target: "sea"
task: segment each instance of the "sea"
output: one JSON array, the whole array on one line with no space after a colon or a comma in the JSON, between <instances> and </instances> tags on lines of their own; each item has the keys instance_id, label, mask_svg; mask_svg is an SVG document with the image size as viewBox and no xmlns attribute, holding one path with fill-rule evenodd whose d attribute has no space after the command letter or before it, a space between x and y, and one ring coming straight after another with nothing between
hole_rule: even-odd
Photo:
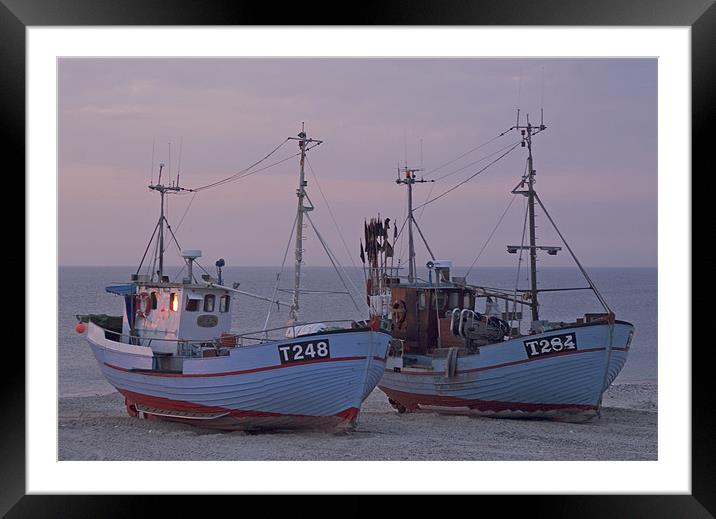
<instances>
[{"instance_id":1,"label":"sea","mask_svg":"<svg viewBox=\"0 0 716 519\"><path fill-rule=\"evenodd\" d=\"M60 397L89 396L109 393L114 390L103 378L84 336L75 332L78 314L97 314L122 315L123 298L106 292L105 287L111 284L128 282L136 268L129 267L75 266L60 266L58 280L58 393ZM628 361L614 383L657 383L657 283L657 268L601 268L587 268L588 274L619 320L632 322L636 329ZM318 321L361 320L367 317L362 290L365 285L364 269L355 267L340 269L341 277L333 267L317 267L303 266L302 271L302 293L300 299L300 319L307 322ZM229 286L239 282L238 289L271 299L291 303L292 271L269 266L249 267L224 267L223 284ZM239 295L232 301L232 328L242 333L263 330L268 316L268 329L284 326L288 318L287 308L249 296ZM589 312L603 312L602 306L590 290L559 291L540 294L540 318L555 321L568 321ZM451 276L467 276L468 283L480 286L506 289L529 288L525 271L518 278L515 269L510 267L476 267L470 270L466 267L453 267ZM575 288L588 286L577 268L546 267L539 270L539 288ZM171 279L180 272L179 267L169 267L168 272ZM428 279L427 270L418 268L418 277Z\"/></svg>"}]
</instances>

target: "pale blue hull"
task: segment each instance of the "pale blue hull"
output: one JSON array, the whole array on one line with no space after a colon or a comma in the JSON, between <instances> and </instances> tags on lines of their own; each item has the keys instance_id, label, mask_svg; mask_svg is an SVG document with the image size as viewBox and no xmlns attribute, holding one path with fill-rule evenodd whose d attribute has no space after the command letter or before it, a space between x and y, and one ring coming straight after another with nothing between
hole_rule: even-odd
<instances>
[{"instance_id":1,"label":"pale blue hull","mask_svg":"<svg viewBox=\"0 0 716 519\"><path fill-rule=\"evenodd\" d=\"M106 379L125 396L131 409L167 419L201 422L203 426L241 429L332 425L355 421L361 404L377 385L383 373L390 336L386 333L367 330L347 330L233 348L229 356L185 359L181 373L170 373L153 370L146 357L113 350L111 341L103 341L88 333L88 339ZM330 344L330 357L282 364L279 347L307 340L319 341L328 340Z\"/></svg>"},{"instance_id":2,"label":"pale blue hull","mask_svg":"<svg viewBox=\"0 0 716 519\"><path fill-rule=\"evenodd\" d=\"M626 362L634 326L618 320L614 325L610 344L608 324L592 324L561 329L481 347L479 353L458 356L452 373L445 358L415 357L389 357L384 375L379 386L400 410L431 409L449 411L461 411L504 416L535 416L582 419L591 417L596 413L603 393L616 377ZM574 349L533 356L528 355L532 349L524 343L573 334L575 345Z\"/></svg>"}]
</instances>

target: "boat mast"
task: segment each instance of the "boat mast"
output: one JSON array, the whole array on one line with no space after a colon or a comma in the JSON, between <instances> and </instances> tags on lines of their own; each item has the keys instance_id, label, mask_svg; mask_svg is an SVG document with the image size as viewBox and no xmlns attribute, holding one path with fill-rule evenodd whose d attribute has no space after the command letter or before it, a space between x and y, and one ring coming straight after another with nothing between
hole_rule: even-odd
<instances>
[{"instance_id":1,"label":"boat mast","mask_svg":"<svg viewBox=\"0 0 716 519\"><path fill-rule=\"evenodd\" d=\"M404 176L400 179L400 171L395 183L407 185L408 189L408 212L407 221L408 225L409 259L409 270L408 279L409 283L414 283L416 275L416 270L415 252L413 232L413 226L414 224L421 236L432 259L435 259L418 225L414 218L413 212L412 195L412 186L416 183L421 183L434 182L434 180L417 179L415 173L423 169L411 169L406 166L403 169Z\"/></svg>"},{"instance_id":2,"label":"boat mast","mask_svg":"<svg viewBox=\"0 0 716 519\"><path fill-rule=\"evenodd\" d=\"M303 224L304 214L314 209L310 206L305 206L304 201L306 194L305 188L307 184L304 171L307 144L315 142L319 144L323 141L307 138L305 131L305 126L302 122L302 129L297 138L291 137L290 140L298 140L300 149L300 160L299 183L297 191L298 202L296 224L294 279L293 296L292 303L289 315L294 322L298 320L299 310L299 299L301 268L303 260Z\"/></svg>"},{"instance_id":3,"label":"boat mast","mask_svg":"<svg viewBox=\"0 0 716 519\"><path fill-rule=\"evenodd\" d=\"M527 115L527 126L526 131L522 130L528 149L528 202L529 220L530 242L530 258L531 304L532 321L538 321L537 278L537 257L534 207L535 203L534 178L535 172L533 165L533 160L531 144L532 127L529 121L529 115Z\"/></svg>"},{"instance_id":4,"label":"boat mast","mask_svg":"<svg viewBox=\"0 0 716 519\"><path fill-rule=\"evenodd\" d=\"M164 167L164 163L160 163L159 175L158 177L157 184L147 186L152 190L158 191L161 197L160 210L160 216L158 224L159 234L158 238L159 242L158 261L159 267L157 272L158 276L158 281L161 282L163 278L163 269L164 263L163 259L165 247L164 246L164 223L166 222L166 218L164 214L165 200L165 195L169 192L177 192L185 190L177 185L166 185L161 184L161 175ZM152 280L154 277L154 271L152 274Z\"/></svg>"},{"instance_id":5,"label":"boat mast","mask_svg":"<svg viewBox=\"0 0 716 519\"><path fill-rule=\"evenodd\" d=\"M536 243L535 202L537 195L534 187L536 171L533 164L532 145L532 136L546 129L542 119L539 126L532 126L529 120L529 114L527 114L527 125L519 125L519 110L518 113L518 122L510 129L519 129L522 137L522 146L528 148L527 172L519 184L511 193L515 194L519 193L526 196L528 200L529 236L530 243L528 247L520 246L508 246L508 252L514 253L519 249L528 248L530 257L530 302L532 321L539 320L537 277L537 249L545 250L553 256L561 247L538 247ZM527 190L519 190L527 183Z\"/></svg>"}]
</instances>

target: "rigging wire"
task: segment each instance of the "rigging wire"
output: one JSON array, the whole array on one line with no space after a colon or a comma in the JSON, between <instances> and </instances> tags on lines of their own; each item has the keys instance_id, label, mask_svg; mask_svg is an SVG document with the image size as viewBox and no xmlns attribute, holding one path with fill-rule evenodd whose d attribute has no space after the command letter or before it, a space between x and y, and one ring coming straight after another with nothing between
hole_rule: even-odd
<instances>
[{"instance_id":1,"label":"rigging wire","mask_svg":"<svg viewBox=\"0 0 716 519\"><path fill-rule=\"evenodd\" d=\"M359 307L344 280L338 268L334 259L334 255L328 246L319 232L311 218L309 213L306 213L306 216L320 242L324 248L340 280L344 287L349 293L351 299L357 311L360 313L362 312L361 308ZM348 280L353 284L349 277Z\"/></svg>"},{"instance_id":2,"label":"rigging wire","mask_svg":"<svg viewBox=\"0 0 716 519\"><path fill-rule=\"evenodd\" d=\"M520 144L519 140L517 143L513 143L509 144L490 153L474 161L469 163L464 166L438 177L435 181L440 181L447 177L464 170L471 166L479 163L506 150L515 144Z\"/></svg>"},{"instance_id":3,"label":"rigging wire","mask_svg":"<svg viewBox=\"0 0 716 519\"><path fill-rule=\"evenodd\" d=\"M555 230L564 244L583 275L593 291L595 295L604 308L609 313L613 312L606 302L579 261L569 245L545 207L537 193L534 193L534 196L537 201Z\"/></svg>"},{"instance_id":4,"label":"rigging wire","mask_svg":"<svg viewBox=\"0 0 716 519\"><path fill-rule=\"evenodd\" d=\"M282 262L280 271L276 276L276 283L271 299L275 300L277 291L279 286L281 276L283 272L288 254L297 224L298 217L298 213L297 213L292 224L291 229ZM273 307L273 302L269 307L264 325L263 331L267 333L268 324Z\"/></svg>"},{"instance_id":5,"label":"rigging wire","mask_svg":"<svg viewBox=\"0 0 716 519\"><path fill-rule=\"evenodd\" d=\"M332 254L337 264L343 272L343 273L357 294L361 293L360 289L358 288L337 259L334 253L330 250L325 242L320 235L315 225L311 221L314 231L324 247L324 249L329 256L329 260ZM306 197L311 205L313 206L313 203L307 193ZM350 296L353 297L350 292L350 291L346 286L346 290L348 290Z\"/></svg>"},{"instance_id":6,"label":"rigging wire","mask_svg":"<svg viewBox=\"0 0 716 519\"><path fill-rule=\"evenodd\" d=\"M154 168L155 148L155 139L153 139L152 150L151 162L150 171L150 185L153 184L153 172Z\"/></svg>"},{"instance_id":7,"label":"rigging wire","mask_svg":"<svg viewBox=\"0 0 716 519\"><path fill-rule=\"evenodd\" d=\"M521 144L518 142L513 145L505 152L485 166L464 180L432 199L422 204L412 210L418 209L435 201L443 197L474 178L475 177L486 170L491 166L503 158L515 149Z\"/></svg>"},{"instance_id":8,"label":"rigging wire","mask_svg":"<svg viewBox=\"0 0 716 519\"><path fill-rule=\"evenodd\" d=\"M318 188L321 195L325 203L328 210L330 216L335 226L341 240L344 246L346 252L354 268L357 269L359 268L353 258L353 256L350 252L343 235L331 208L325 195L321 187L316 174L310 162L306 156L306 161Z\"/></svg>"},{"instance_id":9,"label":"rigging wire","mask_svg":"<svg viewBox=\"0 0 716 519\"><path fill-rule=\"evenodd\" d=\"M439 181L447 177L464 170L497 154L509 148L513 144L510 144L497 150L474 161L469 163L464 166L445 174L435 179L435 182ZM430 199L436 183L432 183L425 199L426 201ZM420 213L417 217L417 220L420 220L424 212L426 203L420 206ZM499 136L503 135L508 132L504 132Z\"/></svg>"},{"instance_id":10,"label":"rigging wire","mask_svg":"<svg viewBox=\"0 0 716 519\"><path fill-rule=\"evenodd\" d=\"M405 208L404 212L403 223L398 233L398 237L400 238L400 247L398 256L399 260L402 258L403 252L405 245L405 238L402 233L408 220L408 212L409 210L407 197L406 195L405 202Z\"/></svg>"},{"instance_id":11,"label":"rigging wire","mask_svg":"<svg viewBox=\"0 0 716 519\"><path fill-rule=\"evenodd\" d=\"M425 175L426 176L430 175L449 165L454 163L468 155L484 147L498 139L503 136L511 130L507 130L477 146L467 151L455 158L427 172Z\"/></svg>"},{"instance_id":12,"label":"rigging wire","mask_svg":"<svg viewBox=\"0 0 716 519\"><path fill-rule=\"evenodd\" d=\"M200 191L226 183L241 178L252 169L257 166L270 157L290 140L287 138L283 141L264 157L242 170L221 180L196 188L192 189L192 191Z\"/></svg>"},{"instance_id":13,"label":"rigging wire","mask_svg":"<svg viewBox=\"0 0 716 519\"><path fill-rule=\"evenodd\" d=\"M182 224L193 202L196 197L197 193L195 192L189 202L178 224L177 225L176 230L178 233L178 231Z\"/></svg>"},{"instance_id":14,"label":"rigging wire","mask_svg":"<svg viewBox=\"0 0 716 519\"><path fill-rule=\"evenodd\" d=\"M150 247L153 241L158 228L158 225L156 225L151 236L144 253L138 267L136 274L138 274L141 269L142 265L143 264Z\"/></svg>"},{"instance_id":15,"label":"rigging wire","mask_svg":"<svg viewBox=\"0 0 716 519\"><path fill-rule=\"evenodd\" d=\"M518 262L516 275L515 286L513 297L513 318L516 313L517 309L517 293L519 285L520 270L522 265L525 240L527 226L528 210L528 206L525 198L523 205L524 205L525 216L524 216L520 250L518 257ZM510 327L512 327L512 323L513 319L510 319ZM521 318L519 321L521 328Z\"/></svg>"},{"instance_id":16,"label":"rigging wire","mask_svg":"<svg viewBox=\"0 0 716 519\"><path fill-rule=\"evenodd\" d=\"M477 256L475 258L465 274L465 277L467 277L478 260L484 251L505 217L515 200L517 195L513 195L510 200L507 206L492 231L483 245Z\"/></svg>"},{"instance_id":17,"label":"rigging wire","mask_svg":"<svg viewBox=\"0 0 716 519\"><path fill-rule=\"evenodd\" d=\"M451 164L453 164L459 160L466 157L471 153L483 148L489 144L495 141L501 137L509 132L511 130L507 130L494 137L493 138L478 145L455 158L446 162L437 167L432 169L425 174L425 176L429 176L438 171Z\"/></svg>"},{"instance_id":18,"label":"rigging wire","mask_svg":"<svg viewBox=\"0 0 716 519\"><path fill-rule=\"evenodd\" d=\"M159 254L159 237L157 236L155 243L153 260L150 267L148 263L148 269L152 269L146 274L150 276L150 279L153 279L156 272L156 265L158 260Z\"/></svg>"},{"instance_id":19,"label":"rigging wire","mask_svg":"<svg viewBox=\"0 0 716 519\"><path fill-rule=\"evenodd\" d=\"M179 186L179 182L181 163L182 155L183 141L183 137L180 137L180 144L177 169L176 185L177 187Z\"/></svg>"},{"instance_id":20,"label":"rigging wire","mask_svg":"<svg viewBox=\"0 0 716 519\"><path fill-rule=\"evenodd\" d=\"M237 181L270 168L294 158L300 155L300 152L293 154L266 166L252 171L248 170L244 170L231 177L215 183L200 187L200 188L191 189L191 191L203 191L203 190L219 186L232 182Z\"/></svg>"}]
</instances>

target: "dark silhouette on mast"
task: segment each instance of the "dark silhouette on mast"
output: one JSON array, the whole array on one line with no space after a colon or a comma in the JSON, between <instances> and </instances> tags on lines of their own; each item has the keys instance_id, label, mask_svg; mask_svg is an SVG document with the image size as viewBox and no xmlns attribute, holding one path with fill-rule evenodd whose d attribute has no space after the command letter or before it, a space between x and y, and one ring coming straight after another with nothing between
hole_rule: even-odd
<instances>
[{"instance_id":1,"label":"dark silhouette on mast","mask_svg":"<svg viewBox=\"0 0 716 519\"><path fill-rule=\"evenodd\" d=\"M508 251L513 253L520 249L528 248L530 260L530 304L532 321L539 321L539 310L537 280L537 249L545 250L551 255L555 255L562 248L549 246L538 247L536 243L535 202L537 195L534 188L536 171L534 165L532 150L532 137L546 129L542 118L539 126L533 126L530 121L527 113L527 125L519 125L519 111L518 109L517 124L511 128L520 130L522 140L521 145L528 149L527 170L520 183L511 193L516 194L522 194L527 197L528 203L529 246L509 246ZM527 189L519 190L526 185Z\"/></svg>"},{"instance_id":2,"label":"dark silhouette on mast","mask_svg":"<svg viewBox=\"0 0 716 519\"><path fill-rule=\"evenodd\" d=\"M435 258L413 215L412 192L412 186L416 183L421 183L434 182L434 180L417 179L415 174L422 169L409 169L406 164L402 171L404 174L403 178L400 177L400 170L396 182L398 184L403 184L408 186L408 214L407 218L408 222L409 258L409 270L408 279L409 283L414 283L416 276L416 270L415 253L413 231L413 224L418 231L433 261Z\"/></svg>"}]
</instances>

